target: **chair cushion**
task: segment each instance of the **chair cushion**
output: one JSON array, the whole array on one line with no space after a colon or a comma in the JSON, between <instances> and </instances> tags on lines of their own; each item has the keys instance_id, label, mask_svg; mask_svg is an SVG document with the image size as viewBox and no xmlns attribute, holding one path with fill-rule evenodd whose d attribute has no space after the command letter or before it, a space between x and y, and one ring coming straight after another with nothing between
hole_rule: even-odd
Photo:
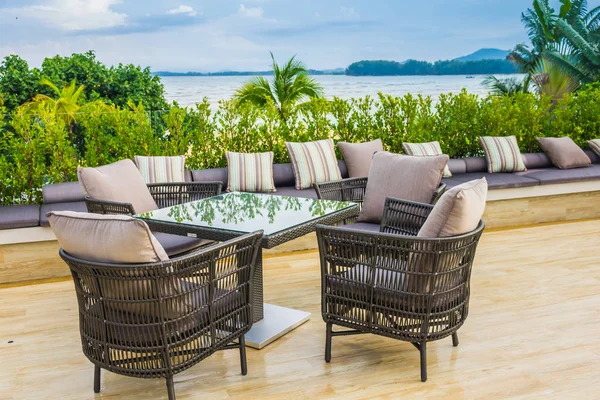
<instances>
[{"instance_id":1,"label":"chair cushion","mask_svg":"<svg viewBox=\"0 0 600 400\"><path fill-rule=\"evenodd\" d=\"M463 174L467 172L467 168L466 163L464 159L450 159L448 162L448 170L449 168L451 174Z\"/></svg>"},{"instance_id":2,"label":"chair cushion","mask_svg":"<svg viewBox=\"0 0 600 400\"><path fill-rule=\"evenodd\" d=\"M363 222L356 222L351 224L343 225L341 227L352 230L362 231L373 232L380 232L380 226L379 224Z\"/></svg>"},{"instance_id":3,"label":"chair cushion","mask_svg":"<svg viewBox=\"0 0 600 400\"><path fill-rule=\"evenodd\" d=\"M214 242L208 240L195 238L179 235L169 234L161 232L152 232L156 239L161 245L169 257L173 257L196 249L207 245Z\"/></svg>"},{"instance_id":4,"label":"chair cushion","mask_svg":"<svg viewBox=\"0 0 600 400\"><path fill-rule=\"evenodd\" d=\"M477 226L483 215L486 203L487 195L487 183L485 178L468 182L454 187L448 190L441 196L418 233L417 237L428 237L433 238L455 236L467 233L473 231Z\"/></svg>"},{"instance_id":5,"label":"chair cushion","mask_svg":"<svg viewBox=\"0 0 600 400\"><path fill-rule=\"evenodd\" d=\"M37 205L13 205L11 206L6 206L0 207L0 230L5 229L11 229L31 227L39 226L39 213L40 207Z\"/></svg>"},{"instance_id":6,"label":"chair cushion","mask_svg":"<svg viewBox=\"0 0 600 400\"><path fill-rule=\"evenodd\" d=\"M479 138L480 143L485 153L488 173L509 172L517 172L526 170L519 148L516 137L514 136L498 137L484 136Z\"/></svg>"},{"instance_id":7,"label":"chair cushion","mask_svg":"<svg viewBox=\"0 0 600 400\"><path fill-rule=\"evenodd\" d=\"M313 142L301 143L285 142L294 171L296 189L304 189L311 188L314 183L321 183L341 179L341 174L335 153L333 140L328 139Z\"/></svg>"},{"instance_id":8,"label":"chair cushion","mask_svg":"<svg viewBox=\"0 0 600 400\"><path fill-rule=\"evenodd\" d=\"M134 156L135 163L145 183L178 183L185 182L185 168L186 156L154 156L150 157L142 156Z\"/></svg>"},{"instance_id":9,"label":"chair cushion","mask_svg":"<svg viewBox=\"0 0 600 400\"><path fill-rule=\"evenodd\" d=\"M554 166L561 169L567 169L585 167L591 166L591 160L579 146L569 137L553 138L541 138L537 138L541 148L551 161Z\"/></svg>"},{"instance_id":10,"label":"chair cushion","mask_svg":"<svg viewBox=\"0 0 600 400\"><path fill-rule=\"evenodd\" d=\"M303 198L318 199L317 194L314 188L299 190L292 186L285 187L278 187L276 192L272 194L282 196L287 196L294 197Z\"/></svg>"},{"instance_id":11,"label":"chair cushion","mask_svg":"<svg viewBox=\"0 0 600 400\"><path fill-rule=\"evenodd\" d=\"M409 143L403 142L403 148L406 154L412 156L437 156L443 154L441 147L438 141L432 141L434 142L420 143ZM447 164L445 168L444 167L443 177L447 178L453 176Z\"/></svg>"},{"instance_id":12,"label":"chair cushion","mask_svg":"<svg viewBox=\"0 0 600 400\"><path fill-rule=\"evenodd\" d=\"M139 171L133 162L129 159L125 159L111 164L95 168L86 168L78 167L77 174L85 194L93 199L120 202L131 203L136 213L143 213L155 210L158 208L145 183Z\"/></svg>"},{"instance_id":13,"label":"chair cushion","mask_svg":"<svg viewBox=\"0 0 600 400\"><path fill-rule=\"evenodd\" d=\"M377 139L369 142L359 143L338 142L337 145L341 152L348 169L348 173L350 178L359 177L366 177L368 174L373 156L376 152L383 151L383 145L381 139Z\"/></svg>"},{"instance_id":14,"label":"chair cushion","mask_svg":"<svg viewBox=\"0 0 600 400\"><path fill-rule=\"evenodd\" d=\"M465 157L464 160L466 168L466 173L477 172L487 172L487 165L486 158L484 157Z\"/></svg>"},{"instance_id":15,"label":"chair cushion","mask_svg":"<svg viewBox=\"0 0 600 400\"><path fill-rule=\"evenodd\" d=\"M168 260L168 256L161 245L153 235L145 222L125 215L107 215L84 213L69 211L55 211L46 215L61 247L66 252L75 257L91 261L111 263L149 263L164 260Z\"/></svg>"},{"instance_id":16,"label":"chair cushion","mask_svg":"<svg viewBox=\"0 0 600 400\"><path fill-rule=\"evenodd\" d=\"M67 182L63 183L59 183L46 185L42 187L43 201L45 203L58 203L71 202L84 201L85 196L80 183L78 182Z\"/></svg>"},{"instance_id":17,"label":"chair cushion","mask_svg":"<svg viewBox=\"0 0 600 400\"><path fill-rule=\"evenodd\" d=\"M71 211L84 213L88 211L86 205L84 201L75 201L73 202L64 202L58 203L42 204L39 217L40 222L40 226L46 227L50 226L50 224L46 214L53 211Z\"/></svg>"},{"instance_id":18,"label":"chair cushion","mask_svg":"<svg viewBox=\"0 0 600 400\"><path fill-rule=\"evenodd\" d=\"M412 201L427 203L431 201L434 192L440 183L443 171L448 161L448 156L444 155L428 157L415 157L385 152L377 152L374 157L369 173L363 206L358 222L380 223L386 197L392 197Z\"/></svg>"},{"instance_id":19,"label":"chair cushion","mask_svg":"<svg viewBox=\"0 0 600 400\"><path fill-rule=\"evenodd\" d=\"M236 191L261 193L276 192L273 175L273 160L274 152L256 153L248 153L226 152L226 156L228 167L228 177L227 192Z\"/></svg>"}]
</instances>

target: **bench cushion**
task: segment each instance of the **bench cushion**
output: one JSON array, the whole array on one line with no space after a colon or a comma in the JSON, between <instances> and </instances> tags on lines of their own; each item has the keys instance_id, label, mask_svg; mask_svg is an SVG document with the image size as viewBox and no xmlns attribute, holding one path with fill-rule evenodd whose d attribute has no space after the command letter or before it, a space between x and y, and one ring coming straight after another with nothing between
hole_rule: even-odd
<instances>
[{"instance_id":1,"label":"bench cushion","mask_svg":"<svg viewBox=\"0 0 600 400\"><path fill-rule=\"evenodd\" d=\"M48 219L46 216L47 213L55 211L72 211L85 213L88 210L84 201L75 201L73 202L65 202L57 203L43 204L40 209L40 213L39 218L40 222L40 226L46 227L50 226Z\"/></svg>"},{"instance_id":2,"label":"bench cushion","mask_svg":"<svg viewBox=\"0 0 600 400\"><path fill-rule=\"evenodd\" d=\"M15 205L11 206L0 207L0 229L10 229L32 227L39 226L40 207L37 205Z\"/></svg>"},{"instance_id":3,"label":"bench cushion","mask_svg":"<svg viewBox=\"0 0 600 400\"><path fill-rule=\"evenodd\" d=\"M313 188L299 190L292 186L285 187L278 187L276 192L272 194L282 196L288 196L293 197L304 198L317 199L317 195L315 189Z\"/></svg>"},{"instance_id":4,"label":"bench cushion","mask_svg":"<svg viewBox=\"0 0 600 400\"><path fill-rule=\"evenodd\" d=\"M600 180L600 164L593 164L589 167L585 168L567 169L563 170L555 168L532 170L523 173L523 176L532 179L538 180L540 185L551 184L555 184L585 181L596 180Z\"/></svg>"},{"instance_id":5,"label":"bench cushion","mask_svg":"<svg viewBox=\"0 0 600 400\"><path fill-rule=\"evenodd\" d=\"M525 165L527 169L554 168L552 163L546 154L542 153L526 153L522 154Z\"/></svg>"},{"instance_id":6,"label":"bench cushion","mask_svg":"<svg viewBox=\"0 0 600 400\"><path fill-rule=\"evenodd\" d=\"M527 172L511 173L495 173L491 174L486 172L473 172L475 173L457 174L450 178L443 179L443 182L447 184L450 188L469 181L485 177L488 183L488 190L498 189L515 188L522 187L535 186L539 185L539 181L530 177L526 176Z\"/></svg>"},{"instance_id":7,"label":"bench cushion","mask_svg":"<svg viewBox=\"0 0 600 400\"><path fill-rule=\"evenodd\" d=\"M79 182L66 182L64 183L59 183L46 185L42 187L43 198L43 202L47 204L52 203L75 202L80 201L84 201L85 196Z\"/></svg>"}]
</instances>

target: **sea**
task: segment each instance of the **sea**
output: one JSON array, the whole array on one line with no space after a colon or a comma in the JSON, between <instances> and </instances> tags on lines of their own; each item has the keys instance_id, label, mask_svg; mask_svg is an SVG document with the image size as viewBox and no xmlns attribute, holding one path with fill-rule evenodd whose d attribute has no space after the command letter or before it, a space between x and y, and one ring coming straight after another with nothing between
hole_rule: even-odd
<instances>
[{"instance_id":1,"label":"sea","mask_svg":"<svg viewBox=\"0 0 600 400\"><path fill-rule=\"evenodd\" d=\"M408 93L431 96L435 102L441 93L457 93L463 88L472 93L484 96L490 91L481 84L487 76L483 75L409 76L359 77L340 75L318 75L313 77L323 86L327 98L337 97L346 99L367 96L377 96L378 92L395 96L402 96ZM161 77L168 101L176 101L181 106L191 106L207 97L213 109L217 109L219 100L230 99L236 90L254 77L248 76L199 76L193 77L183 76L181 77ZM514 77L521 78L517 75L495 75L499 78Z\"/></svg>"}]
</instances>

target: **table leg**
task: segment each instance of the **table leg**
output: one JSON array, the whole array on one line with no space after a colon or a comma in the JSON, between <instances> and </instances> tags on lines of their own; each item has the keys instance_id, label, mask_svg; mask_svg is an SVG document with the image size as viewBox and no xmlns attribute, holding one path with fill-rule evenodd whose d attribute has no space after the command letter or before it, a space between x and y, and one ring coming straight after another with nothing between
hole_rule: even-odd
<instances>
[{"instance_id":1,"label":"table leg","mask_svg":"<svg viewBox=\"0 0 600 400\"><path fill-rule=\"evenodd\" d=\"M258 322L264 318L263 291L263 276L262 255L263 249L259 248L255 266L254 273L252 278L253 292L252 298L253 312L253 322Z\"/></svg>"}]
</instances>

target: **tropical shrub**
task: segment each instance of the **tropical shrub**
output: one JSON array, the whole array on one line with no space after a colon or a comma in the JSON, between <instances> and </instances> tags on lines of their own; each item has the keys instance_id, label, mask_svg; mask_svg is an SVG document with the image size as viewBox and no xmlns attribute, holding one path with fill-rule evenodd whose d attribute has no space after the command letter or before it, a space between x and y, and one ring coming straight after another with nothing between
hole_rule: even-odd
<instances>
[{"instance_id":1,"label":"tropical shrub","mask_svg":"<svg viewBox=\"0 0 600 400\"><path fill-rule=\"evenodd\" d=\"M256 152L273 151L276 163L289 162L285 141L307 141L329 138L339 141L360 142L381 138L387 151L402 153L402 142L421 142L438 140L444 152L452 157L476 156L482 153L477 137L485 135L515 135L523 152L539 152L536 138L542 136L570 136L583 148L587 140L600 137L600 87L589 85L584 89L554 102L551 97L517 92L513 97L480 97L464 91L454 94L442 94L436 102L429 96L407 95L400 97L379 94L377 98L333 99L314 98L293 109L286 122L282 120L277 105L269 101L265 105L257 106L250 102L222 101L214 112L206 99L189 109L174 105L161 112L149 111L143 104L131 102L121 107L96 101L81 105L74 122L56 114L53 107L19 107L4 122L0 121L0 204L40 203L42 184L76 180L76 166L98 166L136 155L187 155L187 168L194 169L225 167L225 151Z\"/></svg>"}]
</instances>

